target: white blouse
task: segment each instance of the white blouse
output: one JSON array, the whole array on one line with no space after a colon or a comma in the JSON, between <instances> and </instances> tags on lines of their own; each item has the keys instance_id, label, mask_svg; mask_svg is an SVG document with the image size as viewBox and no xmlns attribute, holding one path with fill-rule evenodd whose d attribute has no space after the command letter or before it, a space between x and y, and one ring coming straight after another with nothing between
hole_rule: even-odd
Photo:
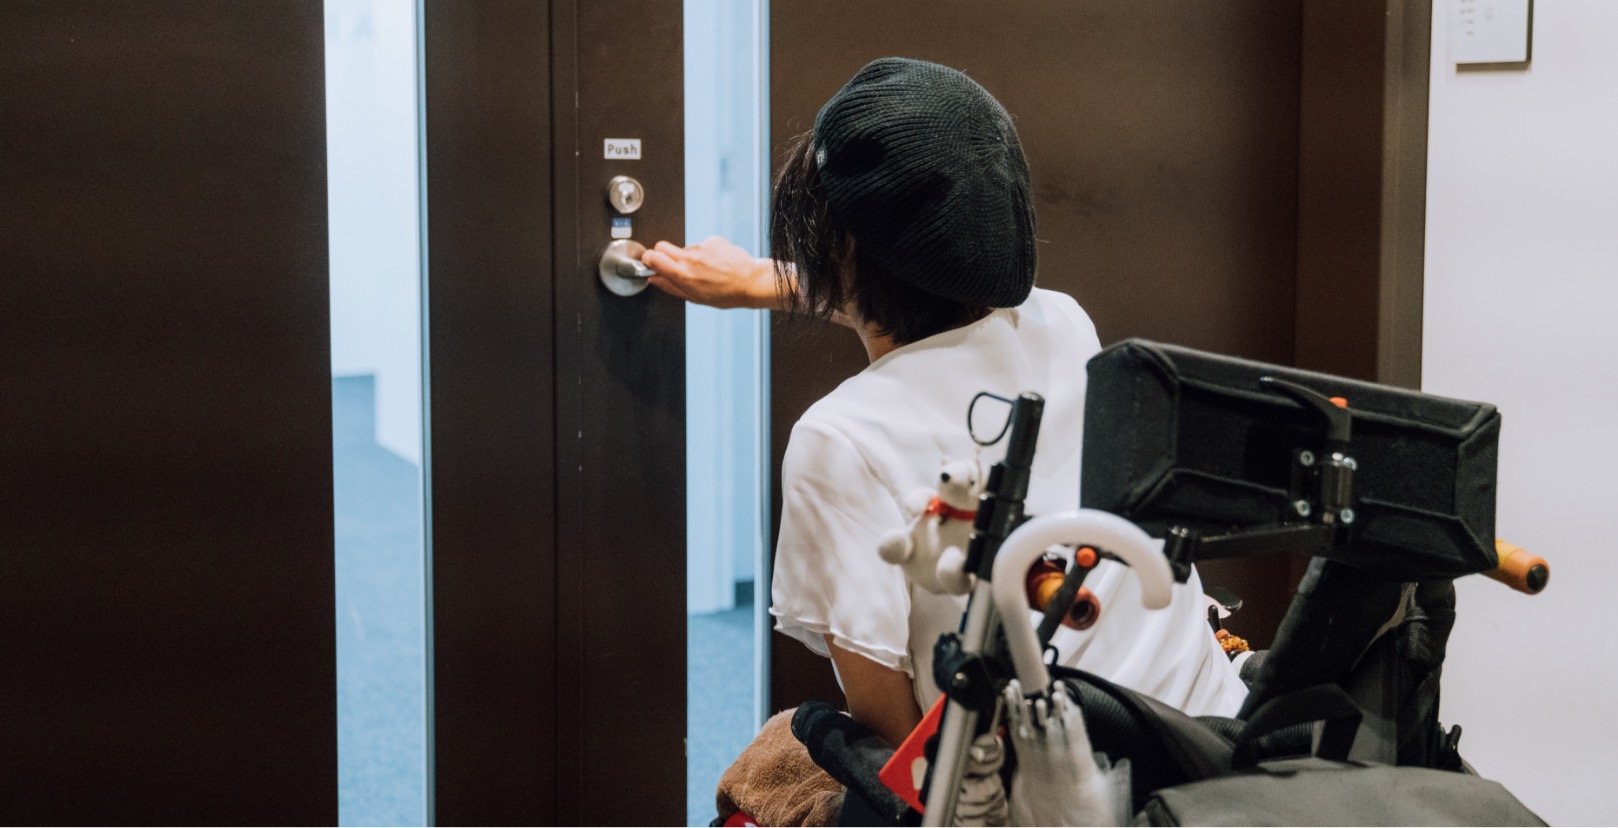
<instances>
[{"instance_id":1,"label":"white blouse","mask_svg":"<svg viewBox=\"0 0 1618 828\"><path fill-rule=\"evenodd\" d=\"M940 634L959 628L966 597L936 595L908 583L903 570L880 559L877 543L883 534L908 523L901 503L912 490L935 487L941 462L974 459L976 448L965 422L969 403L982 390L1011 399L1028 390L1046 398L1025 511L1033 516L1078 508L1086 380L1085 364L1100 349L1094 326L1076 302L1065 294L1037 289L1020 308L996 310L975 323L900 347L882 357L812 406L792 429L782 469L784 501L772 588L772 609L777 629L827 657L826 634L840 647L911 676L918 706L925 712L940 694L931 677L932 650ZM1140 605L1138 582L1126 566L1104 561L1085 580L1102 604L1102 620L1086 632L1060 628L1053 639L1060 664L1083 668L1194 714L1234 715L1247 691L1208 626L1199 578L1175 587L1174 600L1166 610L1146 611ZM979 437L993 437L1010 408L987 398L978 404ZM1004 456L1004 439L978 457L984 471Z\"/></svg>"}]
</instances>

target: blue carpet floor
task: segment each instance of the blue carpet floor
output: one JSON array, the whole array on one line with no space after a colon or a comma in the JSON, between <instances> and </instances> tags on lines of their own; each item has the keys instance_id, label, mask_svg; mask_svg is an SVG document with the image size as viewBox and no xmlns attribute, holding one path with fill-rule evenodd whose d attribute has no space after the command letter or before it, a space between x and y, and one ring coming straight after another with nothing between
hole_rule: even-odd
<instances>
[{"instance_id":1,"label":"blue carpet floor","mask_svg":"<svg viewBox=\"0 0 1618 828\"><path fill-rule=\"evenodd\" d=\"M752 677L754 673L753 606L747 603L729 611L688 616L687 825L704 826L716 816L714 793L720 776L755 734Z\"/></svg>"},{"instance_id":2,"label":"blue carpet floor","mask_svg":"<svg viewBox=\"0 0 1618 828\"><path fill-rule=\"evenodd\" d=\"M339 819L343 826L418 825L425 824L425 625L420 478L419 467L374 443L374 389L371 376L333 378L338 704Z\"/></svg>"}]
</instances>

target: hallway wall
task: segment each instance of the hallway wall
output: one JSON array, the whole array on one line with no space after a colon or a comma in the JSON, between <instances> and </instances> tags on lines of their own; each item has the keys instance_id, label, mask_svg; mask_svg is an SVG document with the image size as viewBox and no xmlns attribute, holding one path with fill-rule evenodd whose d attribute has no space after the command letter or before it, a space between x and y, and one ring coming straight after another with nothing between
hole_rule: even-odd
<instances>
[{"instance_id":1,"label":"hallway wall","mask_svg":"<svg viewBox=\"0 0 1618 828\"><path fill-rule=\"evenodd\" d=\"M1450 56L1450 15L1458 0L1441 0L1434 7L1430 112L1423 386L1427 392L1493 402L1502 410L1497 531L1502 538L1545 555L1554 572L1545 594L1529 598L1477 577L1459 582L1460 611L1445 675L1442 721L1463 725L1462 752L1483 775L1501 781L1551 824L1618 824L1618 802L1610 796L1611 757L1618 744L1618 650L1608 617L1618 566L1603 530L1618 488L1608 461L1618 404L1618 329L1612 322L1618 303L1618 112L1618 5L1607 0L1559 0L1534 4L1532 62L1529 68L1458 72Z\"/></svg>"}]
</instances>

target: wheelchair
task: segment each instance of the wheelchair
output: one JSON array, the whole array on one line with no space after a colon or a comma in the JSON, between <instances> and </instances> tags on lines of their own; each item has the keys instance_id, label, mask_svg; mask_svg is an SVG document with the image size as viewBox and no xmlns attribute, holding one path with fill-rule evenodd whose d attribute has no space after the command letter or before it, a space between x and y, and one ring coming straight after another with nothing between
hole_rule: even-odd
<instances>
[{"instance_id":1,"label":"wheelchair","mask_svg":"<svg viewBox=\"0 0 1618 828\"><path fill-rule=\"evenodd\" d=\"M1546 562L1494 538L1495 468L1500 419L1495 407L1139 340L1126 340L1090 361L1081 510L1069 514L1029 517L1021 514L1042 406L1037 395L1024 394L1011 407L1008 450L984 496L966 565L977 579L960 632L943 636L935 653L935 677L947 700L937 732L913 734L927 770L919 792L894 789L895 751L831 705L812 703L799 708L791 724L813 760L846 788L841 825L1047 824L1545 824L1503 788L1478 776L1459 754L1460 727L1444 728L1437 719L1441 670L1455 616L1455 578L1482 573L1534 594L1549 582ZM1196 561L1287 550L1309 555L1309 567L1269 650L1252 654L1241 670L1250 692L1237 717L1194 717L1095 675L1047 664L1043 649L1051 621L1070 610L1086 570L1074 563L1050 600L1039 632L1015 620L1027 615L1024 575L1045 548L1082 543L1132 567L1146 584L1186 579ZM1009 803L998 812L957 811L975 746L1002 731L1013 749L992 769Z\"/></svg>"}]
</instances>

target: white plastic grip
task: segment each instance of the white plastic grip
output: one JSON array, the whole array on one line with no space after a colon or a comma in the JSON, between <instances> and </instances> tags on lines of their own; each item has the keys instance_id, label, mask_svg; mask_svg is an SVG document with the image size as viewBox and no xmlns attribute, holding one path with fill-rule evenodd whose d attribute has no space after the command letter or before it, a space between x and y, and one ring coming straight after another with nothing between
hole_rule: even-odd
<instances>
[{"instance_id":1,"label":"white plastic grip","mask_svg":"<svg viewBox=\"0 0 1618 828\"><path fill-rule=\"evenodd\" d=\"M992 573L993 601L1002 621L1016 676L1026 693L1042 692L1052 684L1033 626L1029 625L1025 581L1027 571L1047 548L1054 545L1087 545L1110 553L1129 565L1140 581L1142 602L1147 609L1166 608L1172 599L1173 575L1159 544L1131 521L1107 512L1085 509L1036 517L1021 525L1002 543Z\"/></svg>"}]
</instances>

